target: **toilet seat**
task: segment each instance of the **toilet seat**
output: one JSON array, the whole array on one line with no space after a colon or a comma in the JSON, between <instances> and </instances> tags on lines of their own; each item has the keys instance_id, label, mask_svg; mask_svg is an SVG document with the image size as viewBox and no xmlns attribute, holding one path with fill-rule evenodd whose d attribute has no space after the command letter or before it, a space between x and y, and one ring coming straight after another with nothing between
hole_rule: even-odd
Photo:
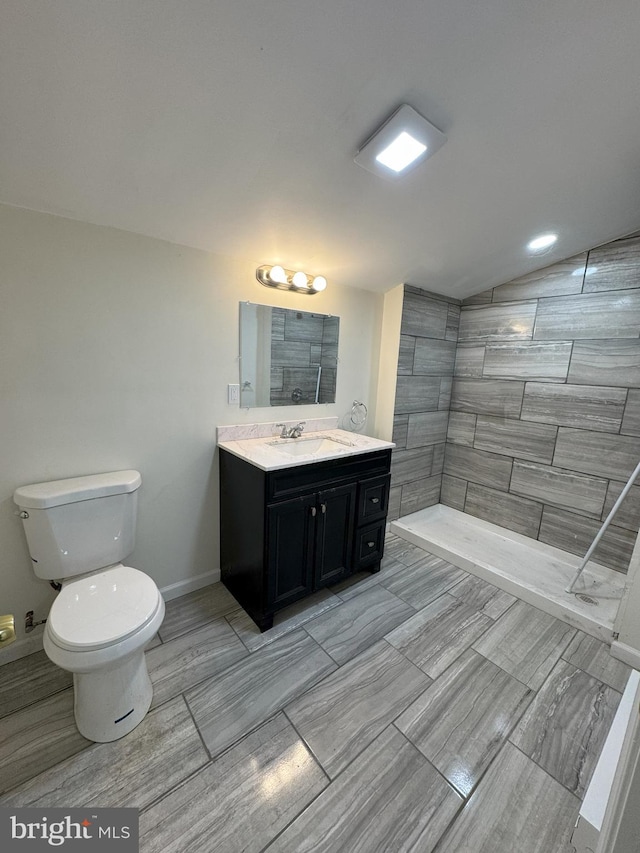
<instances>
[{"instance_id":1,"label":"toilet seat","mask_svg":"<svg viewBox=\"0 0 640 853\"><path fill-rule=\"evenodd\" d=\"M150 577L137 569L120 565L108 569L73 579L64 584L51 609L47 623L48 634L58 647L71 651L91 651L105 648L120 642L137 633L155 617L162 602L162 598L156 585Z\"/></svg>"}]
</instances>

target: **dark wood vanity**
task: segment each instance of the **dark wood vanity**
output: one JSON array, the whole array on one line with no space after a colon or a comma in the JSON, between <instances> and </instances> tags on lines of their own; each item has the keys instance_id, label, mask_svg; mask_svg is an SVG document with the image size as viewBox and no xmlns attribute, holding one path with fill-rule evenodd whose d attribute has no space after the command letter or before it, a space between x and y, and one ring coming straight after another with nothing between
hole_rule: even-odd
<instances>
[{"instance_id":1,"label":"dark wood vanity","mask_svg":"<svg viewBox=\"0 0 640 853\"><path fill-rule=\"evenodd\" d=\"M263 632L271 627L276 612L315 591L361 570L379 571L383 551L389 492L391 450L387 449L266 471L220 447L221 580Z\"/></svg>"}]
</instances>

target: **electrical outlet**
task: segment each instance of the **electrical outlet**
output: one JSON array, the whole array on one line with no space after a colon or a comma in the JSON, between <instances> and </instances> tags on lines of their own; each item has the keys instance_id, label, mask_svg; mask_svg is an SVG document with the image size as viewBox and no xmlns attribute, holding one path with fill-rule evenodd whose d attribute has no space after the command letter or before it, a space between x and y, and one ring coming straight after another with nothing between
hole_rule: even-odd
<instances>
[{"instance_id":1,"label":"electrical outlet","mask_svg":"<svg viewBox=\"0 0 640 853\"><path fill-rule=\"evenodd\" d=\"M239 384L228 384L228 404L233 405L239 405L239 391L240 387Z\"/></svg>"}]
</instances>

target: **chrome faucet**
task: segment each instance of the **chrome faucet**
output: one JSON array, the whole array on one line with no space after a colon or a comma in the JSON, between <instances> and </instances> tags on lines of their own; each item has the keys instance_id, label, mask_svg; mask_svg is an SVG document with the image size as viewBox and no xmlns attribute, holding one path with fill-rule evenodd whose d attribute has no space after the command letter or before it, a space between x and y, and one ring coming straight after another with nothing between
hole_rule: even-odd
<instances>
[{"instance_id":1,"label":"chrome faucet","mask_svg":"<svg viewBox=\"0 0 640 853\"><path fill-rule=\"evenodd\" d=\"M289 428L284 424L280 423L275 426L283 428L280 434L280 438L284 439L289 438L299 438L301 435L304 429L305 422L299 422L296 426Z\"/></svg>"}]
</instances>

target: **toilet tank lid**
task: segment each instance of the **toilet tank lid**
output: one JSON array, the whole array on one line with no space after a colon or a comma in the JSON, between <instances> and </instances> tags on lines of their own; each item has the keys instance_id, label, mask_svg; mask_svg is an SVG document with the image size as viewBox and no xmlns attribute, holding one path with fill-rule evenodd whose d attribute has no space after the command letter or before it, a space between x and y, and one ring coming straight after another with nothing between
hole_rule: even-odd
<instances>
[{"instance_id":1,"label":"toilet tank lid","mask_svg":"<svg viewBox=\"0 0 640 853\"><path fill-rule=\"evenodd\" d=\"M133 469L114 472L65 479L19 487L14 493L14 501L20 508L44 509L65 504L132 492L141 486L141 474Z\"/></svg>"}]
</instances>

